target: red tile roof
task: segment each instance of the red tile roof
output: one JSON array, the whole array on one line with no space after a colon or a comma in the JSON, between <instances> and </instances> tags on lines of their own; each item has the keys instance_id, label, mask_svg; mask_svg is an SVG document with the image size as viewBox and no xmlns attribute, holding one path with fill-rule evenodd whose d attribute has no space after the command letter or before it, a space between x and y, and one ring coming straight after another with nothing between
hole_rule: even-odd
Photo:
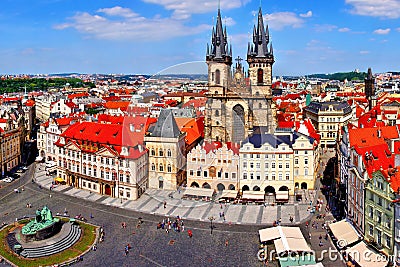
<instances>
[{"instance_id":1,"label":"red tile roof","mask_svg":"<svg viewBox=\"0 0 400 267\"><path fill-rule=\"evenodd\" d=\"M120 153L122 146L130 147L130 153L128 158L136 158L146 153L145 147L141 152L138 148L138 145L142 145L147 124L143 123L140 128L136 128L131 127L131 123L139 123L141 119L131 117L122 124L108 124L106 128L103 123L87 122L79 122L72 125L60 136L63 137L68 141L74 142L83 150L88 149L84 144L85 142L89 142L93 144L99 144L95 146L99 148L104 147L108 149L112 149ZM55 144L61 146L62 146L59 140ZM90 152L94 152L99 150L89 151ZM141 118L144 119L148 118Z\"/></svg>"},{"instance_id":2,"label":"red tile roof","mask_svg":"<svg viewBox=\"0 0 400 267\"><path fill-rule=\"evenodd\" d=\"M223 144L222 142L216 141L210 142L204 141L202 146L204 150L205 150L207 154L212 151L222 148ZM237 155L239 154L240 144L233 143L231 142L227 142L226 145L229 150L232 150L235 155Z\"/></svg>"},{"instance_id":3,"label":"red tile roof","mask_svg":"<svg viewBox=\"0 0 400 267\"><path fill-rule=\"evenodd\" d=\"M126 109L130 103L129 101L110 101L105 103L104 102L103 106L108 109L120 109L124 108Z\"/></svg>"},{"instance_id":4,"label":"red tile roof","mask_svg":"<svg viewBox=\"0 0 400 267\"><path fill-rule=\"evenodd\" d=\"M29 107L35 106L35 101L31 99L29 99L25 102L25 106L31 106Z\"/></svg>"},{"instance_id":5,"label":"red tile roof","mask_svg":"<svg viewBox=\"0 0 400 267\"><path fill-rule=\"evenodd\" d=\"M68 94L68 99L71 100L75 98L80 98L89 96L89 94L85 92L82 93Z\"/></svg>"},{"instance_id":6,"label":"red tile roof","mask_svg":"<svg viewBox=\"0 0 400 267\"><path fill-rule=\"evenodd\" d=\"M70 117L66 117L64 118L58 118L54 119L56 120L57 125L61 126L65 126L70 125L72 120L74 119Z\"/></svg>"},{"instance_id":7,"label":"red tile roof","mask_svg":"<svg viewBox=\"0 0 400 267\"><path fill-rule=\"evenodd\" d=\"M205 107L207 99L208 98L199 98L197 99L192 99L188 101L182 105L182 108L191 107L197 108L201 107Z\"/></svg>"},{"instance_id":8,"label":"red tile roof","mask_svg":"<svg viewBox=\"0 0 400 267\"><path fill-rule=\"evenodd\" d=\"M122 124L124 120L124 117L122 116L114 116L106 114L99 114L97 117L99 123L105 123L118 124Z\"/></svg>"},{"instance_id":9,"label":"red tile roof","mask_svg":"<svg viewBox=\"0 0 400 267\"><path fill-rule=\"evenodd\" d=\"M177 124L179 128L182 132L186 132L185 142L187 146L191 146L192 145L197 141L204 137L204 117L199 117L201 118L175 118Z\"/></svg>"},{"instance_id":10,"label":"red tile roof","mask_svg":"<svg viewBox=\"0 0 400 267\"><path fill-rule=\"evenodd\" d=\"M381 169L386 170L390 167L394 167L394 154L391 153L386 143L382 143L384 144L373 145L365 147L361 147L355 146L355 149L358 155L361 155L365 166L368 173L369 177L372 177L372 173L376 171ZM372 157L371 155L372 152Z\"/></svg>"},{"instance_id":11,"label":"red tile roof","mask_svg":"<svg viewBox=\"0 0 400 267\"><path fill-rule=\"evenodd\" d=\"M398 130L397 132L396 126L385 126L381 127L359 128L349 129L349 138L350 146L367 147L380 144L386 143L384 139L394 139L399 137ZM379 136L379 130L381 138L377 136Z\"/></svg>"},{"instance_id":12,"label":"red tile roof","mask_svg":"<svg viewBox=\"0 0 400 267\"><path fill-rule=\"evenodd\" d=\"M75 104L75 103L71 101L67 101L66 103L65 101L65 105L70 108L72 109L77 108L79 107Z\"/></svg>"}]
</instances>

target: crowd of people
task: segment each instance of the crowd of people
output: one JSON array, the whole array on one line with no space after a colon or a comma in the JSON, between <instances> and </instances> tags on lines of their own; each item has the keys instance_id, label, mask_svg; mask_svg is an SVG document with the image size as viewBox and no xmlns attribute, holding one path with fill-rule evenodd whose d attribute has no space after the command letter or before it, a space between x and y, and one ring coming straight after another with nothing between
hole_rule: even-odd
<instances>
[{"instance_id":1,"label":"crowd of people","mask_svg":"<svg viewBox=\"0 0 400 267\"><path fill-rule=\"evenodd\" d=\"M168 217L157 224L157 229L165 229L165 230L167 234L172 230L173 230L176 232L183 232L185 231L185 227L184 222L178 215L175 219L176 220L170 220L170 218Z\"/></svg>"}]
</instances>

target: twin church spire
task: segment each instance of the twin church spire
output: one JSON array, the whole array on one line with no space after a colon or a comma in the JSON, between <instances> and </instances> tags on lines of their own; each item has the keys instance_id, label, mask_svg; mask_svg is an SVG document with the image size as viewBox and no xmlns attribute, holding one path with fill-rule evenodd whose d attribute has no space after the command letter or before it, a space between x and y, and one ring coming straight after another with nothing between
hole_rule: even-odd
<instances>
[{"instance_id":1,"label":"twin church spire","mask_svg":"<svg viewBox=\"0 0 400 267\"><path fill-rule=\"evenodd\" d=\"M211 46L207 45L207 53L206 57L207 61L211 60L215 61L219 61L232 62L232 46L228 42L226 28L226 26L223 28L221 16L220 9L218 6L218 13L217 17L216 26L212 30ZM253 37L252 44L249 43L248 46L247 56L254 57L269 57L273 56L272 42L268 50L269 38L269 33L268 24L265 28L264 25L261 7L259 9L257 26L254 25L253 33Z\"/></svg>"}]
</instances>

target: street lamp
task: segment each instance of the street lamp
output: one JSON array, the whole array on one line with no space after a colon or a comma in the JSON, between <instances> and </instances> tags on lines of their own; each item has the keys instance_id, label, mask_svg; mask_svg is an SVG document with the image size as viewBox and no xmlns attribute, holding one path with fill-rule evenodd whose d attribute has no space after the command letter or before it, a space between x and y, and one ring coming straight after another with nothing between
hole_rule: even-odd
<instances>
[{"instance_id":1,"label":"street lamp","mask_svg":"<svg viewBox=\"0 0 400 267\"><path fill-rule=\"evenodd\" d=\"M214 226L213 227L213 222L215 219L215 217L211 216L208 218L210 220L210 224L211 234L212 234Z\"/></svg>"}]
</instances>

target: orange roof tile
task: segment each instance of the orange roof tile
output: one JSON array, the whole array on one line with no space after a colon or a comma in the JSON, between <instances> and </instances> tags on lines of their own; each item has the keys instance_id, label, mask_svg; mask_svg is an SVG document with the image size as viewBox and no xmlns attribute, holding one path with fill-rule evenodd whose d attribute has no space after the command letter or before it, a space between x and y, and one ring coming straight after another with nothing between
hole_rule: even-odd
<instances>
[{"instance_id":1,"label":"orange roof tile","mask_svg":"<svg viewBox=\"0 0 400 267\"><path fill-rule=\"evenodd\" d=\"M130 103L129 101L109 101L102 105L106 108L109 109L119 109L124 108L126 109Z\"/></svg>"}]
</instances>

